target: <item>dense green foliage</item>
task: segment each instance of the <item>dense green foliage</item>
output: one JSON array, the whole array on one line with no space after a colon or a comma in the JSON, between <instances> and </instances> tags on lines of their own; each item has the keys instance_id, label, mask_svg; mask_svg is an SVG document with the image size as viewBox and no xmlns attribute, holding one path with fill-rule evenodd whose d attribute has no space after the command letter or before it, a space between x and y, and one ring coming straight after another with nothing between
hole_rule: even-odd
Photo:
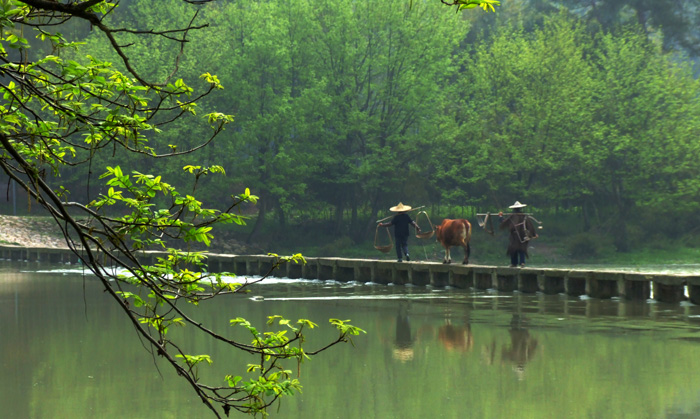
<instances>
[{"instance_id":1,"label":"dense green foliage","mask_svg":"<svg viewBox=\"0 0 700 419\"><path fill-rule=\"evenodd\" d=\"M196 154L200 161L215 162L225 168L228 180L199 184L200 196L216 207L222 192L229 193L246 186L261 197L253 226L246 230L247 241L267 251L279 251L280 237L292 237L301 247L316 239L327 241L346 236L351 244L365 244L373 238L375 220L398 201L441 208L432 218L456 215L445 208L466 208L468 213L498 210L517 200L528 203L541 216L560 224L558 242L581 239L612 243L620 252L653 240L679 240L696 226L689 214L699 209L700 85L692 75L691 63L671 48L681 36L651 30L675 19L694 20L696 11L690 6L663 9L669 13L637 11L639 1L598 7L618 14L617 24L593 25L592 9L570 4L573 12L535 2L508 2L498 14L455 15L431 4L369 1L343 9L324 1L294 0L283 3L238 1L215 3L202 9L201 15L215 30L189 34L190 42L210 46L188 52L177 73L186 80L195 80L202 65L218 76L227 93L203 102L236 116L234 126L220 135L217 144ZM160 28L185 22L177 1L169 0L156 21L152 1L131 0L129 10L140 14L123 16L144 28ZM155 76L162 76L162 61L175 60L176 51L160 45L164 40L146 43L136 41L130 54L135 67ZM204 131L187 123L176 123L159 135L158 141L188 148ZM177 165L149 161L154 170L178 180ZM105 48L102 38L89 38L90 51ZM645 26L630 18L636 12L648 17ZM691 27L682 36L695 36ZM312 238L304 236L313 224Z\"/></svg>"},{"instance_id":2,"label":"dense green foliage","mask_svg":"<svg viewBox=\"0 0 700 419\"><path fill-rule=\"evenodd\" d=\"M690 0L677 7L657 1L650 10L645 2L585 2L511 1L499 8L499 14L454 14L428 3L365 2L356 7L338 8L324 1L296 0L286 3L243 1L215 2L202 7L198 21L207 22L212 30L187 33L189 43L209 47L190 49L184 57L162 37L142 39L135 34L124 34L132 66L152 78L161 79L169 74L167 63L178 63L177 76L192 84L203 67L217 76L227 93L203 99L200 103L235 116L235 124L218 135L217 145L166 161L129 156L131 167L160 173L173 185L184 185L187 180L180 167L201 162L222 165L228 177L198 184L198 197L213 208L224 209L220 197L248 187L262 198L256 208L247 209L256 221L236 235L260 250L278 252L332 241L366 247L374 232L374 221L398 201L431 206L433 219L468 214L502 209L517 199L527 203L550 224L560 225L549 238L559 244L576 240L610 243L622 251L654 241L689 241L695 224L687 215L698 209L698 81L692 77L691 63L675 50L696 34L697 9ZM160 30L189 22L180 0L166 0L167 7L139 0L122 1L123 14L114 14L115 24L134 22L138 30ZM158 136L158 145L189 149L208 133L206 127L182 119L169 124ZM63 168L61 175L74 200L87 200L101 189L97 182L85 185L86 169ZM110 57L118 69L121 61L100 35L86 37L92 55ZM113 154L94 156L93 169L125 160L119 149ZM91 33L72 26L67 32L83 38Z\"/></svg>"}]
</instances>

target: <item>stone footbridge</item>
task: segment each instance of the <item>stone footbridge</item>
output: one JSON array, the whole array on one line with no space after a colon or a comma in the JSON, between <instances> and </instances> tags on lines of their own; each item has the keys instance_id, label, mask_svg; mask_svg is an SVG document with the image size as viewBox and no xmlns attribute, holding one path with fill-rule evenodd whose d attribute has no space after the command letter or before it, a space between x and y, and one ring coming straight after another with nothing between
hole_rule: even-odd
<instances>
[{"instance_id":1,"label":"stone footbridge","mask_svg":"<svg viewBox=\"0 0 700 419\"><path fill-rule=\"evenodd\" d=\"M575 296L587 295L592 298L606 299L617 297L629 300L646 300L652 298L660 302L675 303L688 300L694 304L700 304L700 274L686 274L640 273L621 271L558 269L539 267L514 268L497 266L446 264L434 262L399 262L366 259L328 258L306 258L306 264L289 262L278 265L276 257L267 255L236 255L208 254L208 268L210 272L232 272L239 276L270 276L294 279L312 279L384 284L425 286L483 290L492 289L502 292L518 291L524 293L565 294ZM45 248L28 248L0 245L0 259L36 263L78 264L80 259L68 249ZM142 252L145 262L152 263L165 252Z\"/></svg>"}]
</instances>

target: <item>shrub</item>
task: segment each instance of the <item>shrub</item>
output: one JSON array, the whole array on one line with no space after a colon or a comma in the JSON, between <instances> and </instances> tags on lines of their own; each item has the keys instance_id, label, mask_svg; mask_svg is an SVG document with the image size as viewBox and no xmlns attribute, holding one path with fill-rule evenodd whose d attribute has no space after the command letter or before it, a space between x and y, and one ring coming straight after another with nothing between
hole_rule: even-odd
<instances>
[{"instance_id":1,"label":"shrub","mask_svg":"<svg viewBox=\"0 0 700 419\"><path fill-rule=\"evenodd\" d=\"M612 243L610 243L610 239L593 233L588 232L586 233L580 233L572 236L566 240L566 248L568 252L573 259L589 259L600 256L606 253L613 251Z\"/></svg>"},{"instance_id":2,"label":"shrub","mask_svg":"<svg viewBox=\"0 0 700 419\"><path fill-rule=\"evenodd\" d=\"M335 240L319 248L319 256L327 256L344 257L344 249L350 248L354 246L353 240L348 236L341 236Z\"/></svg>"}]
</instances>

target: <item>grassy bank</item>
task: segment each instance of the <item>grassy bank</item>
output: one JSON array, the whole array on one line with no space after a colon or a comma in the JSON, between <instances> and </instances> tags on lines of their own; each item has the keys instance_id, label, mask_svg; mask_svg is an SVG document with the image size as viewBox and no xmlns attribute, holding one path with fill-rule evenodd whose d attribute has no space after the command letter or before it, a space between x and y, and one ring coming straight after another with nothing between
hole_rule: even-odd
<instances>
[{"instance_id":1,"label":"grassy bank","mask_svg":"<svg viewBox=\"0 0 700 419\"><path fill-rule=\"evenodd\" d=\"M638 246L627 252L618 252L607 245L600 253L586 254L582 257L575 257L570 253L571 243L564 238L553 238L542 236L530 243L528 266L560 266L588 264L635 267L683 264L700 264L700 248L687 246L682 243L666 243L661 249L657 245L644 247ZM270 251L281 254L301 253L308 257L331 257L364 258L383 260L396 260L394 247L386 254L375 249L373 242L369 241L357 244L348 238L339 238L320 245L312 245L300 243L296 246L273 246ZM504 233L491 236L482 232L475 231L470 245L471 249L470 263L485 265L509 265L509 259L505 252L507 245L507 238ZM413 260L441 261L444 255L444 250L434 239L424 240L413 237L409 238L409 250ZM453 263L461 261L463 257L462 248L451 248Z\"/></svg>"}]
</instances>

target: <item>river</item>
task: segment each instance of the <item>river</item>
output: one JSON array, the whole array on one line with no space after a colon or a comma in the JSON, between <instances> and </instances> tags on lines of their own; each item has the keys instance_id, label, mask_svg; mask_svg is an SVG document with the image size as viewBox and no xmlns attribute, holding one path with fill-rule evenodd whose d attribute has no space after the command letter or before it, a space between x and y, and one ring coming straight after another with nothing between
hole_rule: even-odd
<instances>
[{"instance_id":1,"label":"river","mask_svg":"<svg viewBox=\"0 0 700 419\"><path fill-rule=\"evenodd\" d=\"M304 393L283 399L281 407L270 409L270 418L320 418L679 418L700 417L700 308L689 303L673 304L603 300L555 295L529 294L305 280L269 279L254 287L251 295L230 296L202 305L200 316L218 330L230 329L228 319L241 316L261 326L270 314L311 319L321 326L308 340L310 350L335 336L326 319L349 319L368 333L354 338L354 345L339 345L301 365L298 371ZM122 313L93 277L81 275L79 270L58 266L38 269L4 261L0 275L0 418L200 418L213 416L166 364L150 357ZM183 330L176 330L195 353L208 353L215 362L203 369L204 378L222 380L224 375L243 372L246 364L254 361Z\"/></svg>"}]
</instances>

